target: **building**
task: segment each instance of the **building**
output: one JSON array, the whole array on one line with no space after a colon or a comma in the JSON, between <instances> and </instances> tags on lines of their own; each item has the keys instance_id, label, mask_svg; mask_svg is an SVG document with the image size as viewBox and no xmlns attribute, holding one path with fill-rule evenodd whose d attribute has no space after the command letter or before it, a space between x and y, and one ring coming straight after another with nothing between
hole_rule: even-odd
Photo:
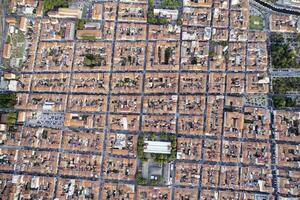
<instances>
[{"instance_id":1,"label":"building","mask_svg":"<svg viewBox=\"0 0 300 200\"><path fill-rule=\"evenodd\" d=\"M99 30L92 30L88 29L90 30L77 30L77 38L81 39L85 37L94 37L96 39L100 39L101 37L101 31Z\"/></svg>"},{"instance_id":2,"label":"building","mask_svg":"<svg viewBox=\"0 0 300 200\"><path fill-rule=\"evenodd\" d=\"M163 164L159 164L150 159L146 162L143 163L142 168L142 175L144 179L157 180L163 180L163 181L166 185L170 185L171 183L171 167L170 163Z\"/></svg>"},{"instance_id":3,"label":"building","mask_svg":"<svg viewBox=\"0 0 300 200\"><path fill-rule=\"evenodd\" d=\"M145 142L145 147L144 152L147 153L167 154L171 154L171 142L152 141L145 141L144 144Z\"/></svg>"},{"instance_id":4,"label":"building","mask_svg":"<svg viewBox=\"0 0 300 200\"><path fill-rule=\"evenodd\" d=\"M259 80L258 79L258 84L268 84L270 82L269 77L265 77L263 78Z\"/></svg>"},{"instance_id":5,"label":"building","mask_svg":"<svg viewBox=\"0 0 300 200\"><path fill-rule=\"evenodd\" d=\"M39 1L36 13L37 17L42 17L43 15L43 1Z\"/></svg>"},{"instance_id":6,"label":"building","mask_svg":"<svg viewBox=\"0 0 300 200\"><path fill-rule=\"evenodd\" d=\"M31 116L29 115L32 113L20 112L19 111L17 121L18 123L22 123L26 121L27 116Z\"/></svg>"},{"instance_id":7,"label":"building","mask_svg":"<svg viewBox=\"0 0 300 200\"><path fill-rule=\"evenodd\" d=\"M4 73L4 79L9 80L15 80L16 79L16 75L13 73Z\"/></svg>"},{"instance_id":8,"label":"building","mask_svg":"<svg viewBox=\"0 0 300 200\"><path fill-rule=\"evenodd\" d=\"M11 44L5 44L4 47L3 54L3 58L8 59L10 59L11 55L11 51L12 47Z\"/></svg>"},{"instance_id":9,"label":"building","mask_svg":"<svg viewBox=\"0 0 300 200\"><path fill-rule=\"evenodd\" d=\"M0 124L0 132L3 132L7 131L7 125L5 124ZM0 141L0 143L1 143L1 142Z\"/></svg>"},{"instance_id":10,"label":"building","mask_svg":"<svg viewBox=\"0 0 300 200\"><path fill-rule=\"evenodd\" d=\"M17 91L17 89L18 81L16 80L11 80L9 81L8 90L13 91Z\"/></svg>"},{"instance_id":11,"label":"building","mask_svg":"<svg viewBox=\"0 0 300 200\"><path fill-rule=\"evenodd\" d=\"M10 25L16 25L17 21L15 17L6 17L6 22Z\"/></svg>"},{"instance_id":12,"label":"building","mask_svg":"<svg viewBox=\"0 0 300 200\"><path fill-rule=\"evenodd\" d=\"M160 9L154 9L154 16L156 16L164 18L164 17L169 19L172 20L177 20L178 16L178 10L161 9Z\"/></svg>"},{"instance_id":13,"label":"building","mask_svg":"<svg viewBox=\"0 0 300 200\"><path fill-rule=\"evenodd\" d=\"M101 28L101 24L96 22L92 22L88 23L84 25L85 29L100 29Z\"/></svg>"},{"instance_id":14,"label":"building","mask_svg":"<svg viewBox=\"0 0 300 200\"><path fill-rule=\"evenodd\" d=\"M92 12L92 19L95 20L101 20L101 12L102 8L101 4L95 4L95 5Z\"/></svg>"},{"instance_id":15,"label":"building","mask_svg":"<svg viewBox=\"0 0 300 200\"><path fill-rule=\"evenodd\" d=\"M59 18L76 18L81 19L82 15L82 10L81 10L78 8L59 8L58 11L56 11L48 12L48 16L50 17Z\"/></svg>"},{"instance_id":16,"label":"building","mask_svg":"<svg viewBox=\"0 0 300 200\"><path fill-rule=\"evenodd\" d=\"M21 17L20 22L20 24L19 29L24 32L28 31L27 30L27 18L25 17Z\"/></svg>"}]
</instances>

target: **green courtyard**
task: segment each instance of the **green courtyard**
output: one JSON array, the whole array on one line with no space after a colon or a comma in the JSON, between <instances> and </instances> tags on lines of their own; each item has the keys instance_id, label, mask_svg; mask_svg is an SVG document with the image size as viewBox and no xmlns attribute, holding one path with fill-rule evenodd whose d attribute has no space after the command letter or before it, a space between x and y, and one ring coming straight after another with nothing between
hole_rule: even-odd
<instances>
[{"instance_id":1,"label":"green courtyard","mask_svg":"<svg viewBox=\"0 0 300 200\"><path fill-rule=\"evenodd\" d=\"M259 30L263 30L264 26L263 19L263 17L259 16L250 16L250 29Z\"/></svg>"}]
</instances>

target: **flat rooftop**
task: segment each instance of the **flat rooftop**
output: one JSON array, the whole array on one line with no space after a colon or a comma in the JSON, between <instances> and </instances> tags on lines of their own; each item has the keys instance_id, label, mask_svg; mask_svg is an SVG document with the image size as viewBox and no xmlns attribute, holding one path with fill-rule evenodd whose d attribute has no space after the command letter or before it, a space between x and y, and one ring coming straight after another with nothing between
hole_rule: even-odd
<instances>
[{"instance_id":1,"label":"flat rooftop","mask_svg":"<svg viewBox=\"0 0 300 200\"><path fill-rule=\"evenodd\" d=\"M144 152L149 153L155 153L159 154L157 153L164 154L170 154L171 152L171 142L154 141L145 141L144 144L145 142L145 147Z\"/></svg>"}]
</instances>

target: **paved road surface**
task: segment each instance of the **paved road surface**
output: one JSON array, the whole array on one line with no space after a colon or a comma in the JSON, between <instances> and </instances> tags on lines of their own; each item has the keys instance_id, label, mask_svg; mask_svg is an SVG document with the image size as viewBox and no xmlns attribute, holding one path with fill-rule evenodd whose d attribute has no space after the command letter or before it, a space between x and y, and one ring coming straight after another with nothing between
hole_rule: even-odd
<instances>
[{"instance_id":1,"label":"paved road surface","mask_svg":"<svg viewBox=\"0 0 300 200\"><path fill-rule=\"evenodd\" d=\"M271 10L281 13L285 14L300 15L300 11L290 8L287 8L275 5L270 4L265 2L261 0L254 0L254 1Z\"/></svg>"},{"instance_id":2,"label":"paved road surface","mask_svg":"<svg viewBox=\"0 0 300 200\"><path fill-rule=\"evenodd\" d=\"M278 70L274 71L271 71L270 73L272 77L300 77L300 70L283 71Z\"/></svg>"},{"instance_id":3,"label":"paved road surface","mask_svg":"<svg viewBox=\"0 0 300 200\"><path fill-rule=\"evenodd\" d=\"M6 34L4 33L6 33L5 20L7 4L7 0L0 0L0 65L2 62L2 58L3 46L5 42L5 38Z\"/></svg>"}]
</instances>

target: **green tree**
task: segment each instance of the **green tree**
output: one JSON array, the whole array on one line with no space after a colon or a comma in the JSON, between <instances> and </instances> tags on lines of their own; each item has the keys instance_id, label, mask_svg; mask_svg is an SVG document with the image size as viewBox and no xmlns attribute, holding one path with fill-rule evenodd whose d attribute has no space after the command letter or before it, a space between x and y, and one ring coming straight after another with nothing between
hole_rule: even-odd
<instances>
[{"instance_id":1,"label":"green tree","mask_svg":"<svg viewBox=\"0 0 300 200\"><path fill-rule=\"evenodd\" d=\"M154 8L154 2L155 4L154 0L149 0L149 7Z\"/></svg>"},{"instance_id":2,"label":"green tree","mask_svg":"<svg viewBox=\"0 0 300 200\"><path fill-rule=\"evenodd\" d=\"M17 113L13 112L11 113L9 113L8 116L6 125L8 126L9 130L13 129L14 125L16 124L17 118Z\"/></svg>"},{"instance_id":3,"label":"green tree","mask_svg":"<svg viewBox=\"0 0 300 200\"><path fill-rule=\"evenodd\" d=\"M164 25L168 23L168 19L167 18L157 17L156 18L156 24L159 25Z\"/></svg>"},{"instance_id":4,"label":"green tree","mask_svg":"<svg viewBox=\"0 0 300 200\"><path fill-rule=\"evenodd\" d=\"M286 107L295 107L296 105L296 101L289 97L287 97L286 100Z\"/></svg>"},{"instance_id":5,"label":"green tree","mask_svg":"<svg viewBox=\"0 0 300 200\"><path fill-rule=\"evenodd\" d=\"M176 23L178 26L182 26L183 22L183 19L180 17L178 17L177 21L176 19Z\"/></svg>"},{"instance_id":6,"label":"green tree","mask_svg":"<svg viewBox=\"0 0 300 200\"><path fill-rule=\"evenodd\" d=\"M181 6L181 2L177 0L164 0L161 5L162 8L171 9L176 9Z\"/></svg>"},{"instance_id":7,"label":"green tree","mask_svg":"<svg viewBox=\"0 0 300 200\"><path fill-rule=\"evenodd\" d=\"M43 12L46 13L51 10L54 10L60 7L68 7L68 4L70 0L44 0L43 5Z\"/></svg>"},{"instance_id":8,"label":"green tree","mask_svg":"<svg viewBox=\"0 0 300 200\"><path fill-rule=\"evenodd\" d=\"M207 55L211 58L215 56L217 54L213 51L209 51L209 55Z\"/></svg>"},{"instance_id":9,"label":"green tree","mask_svg":"<svg viewBox=\"0 0 300 200\"><path fill-rule=\"evenodd\" d=\"M143 136L139 136L138 139L138 146L144 145L144 142L145 136L141 135Z\"/></svg>"},{"instance_id":10,"label":"green tree","mask_svg":"<svg viewBox=\"0 0 300 200\"><path fill-rule=\"evenodd\" d=\"M0 108L13 108L16 103L16 94L0 94Z\"/></svg>"},{"instance_id":11,"label":"green tree","mask_svg":"<svg viewBox=\"0 0 300 200\"><path fill-rule=\"evenodd\" d=\"M155 134L151 134L150 139L151 141L155 141L157 137Z\"/></svg>"},{"instance_id":12,"label":"green tree","mask_svg":"<svg viewBox=\"0 0 300 200\"><path fill-rule=\"evenodd\" d=\"M84 40L88 40L92 41L96 40L96 37L94 36L82 36L83 41Z\"/></svg>"},{"instance_id":13,"label":"green tree","mask_svg":"<svg viewBox=\"0 0 300 200\"><path fill-rule=\"evenodd\" d=\"M148 182L148 180L143 178L142 173L140 172L138 172L136 176L136 180L137 184L142 185L146 185Z\"/></svg>"},{"instance_id":14,"label":"green tree","mask_svg":"<svg viewBox=\"0 0 300 200\"><path fill-rule=\"evenodd\" d=\"M8 35L6 40L6 44L10 44L11 42L11 37L12 36Z\"/></svg>"},{"instance_id":15,"label":"green tree","mask_svg":"<svg viewBox=\"0 0 300 200\"><path fill-rule=\"evenodd\" d=\"M296 55L294 51L294 50L291 49L288 44L273 44L271 47L272 65L276 68L294 68L299 67L296 62Z\"/></svg>"},{"instance_id":16,"label":"green tree","mask_svg":"<svg viewBox=\"0 0 300 200\"><path fill-rule=\"evenodd\" d=\"M298 77L291 77L287 78L274 78L272 83L273 85L273 92L276 94L284 94L290 92L296 92L300 91L300 78Z\"/></svg>"},{"instance_id":17,"label":"green tree","mask_svg":"<svg viewBox=\"0 0 300 200\"><path fill-rule=\"evenodd\" d=\"M172 49L169 47L165 49L164 56L164 64L169 64L169 61L172 55Z\"/></svg>"},{"instance_id":18,"label":"green tree","mask_svg":"<svg viewBox=\"0 0 300 200\"><path fill-rule=\"evenodd\" d=\"M140 136L138 137L137 146L138 144L137 149L137 155L139 159L143 162L147 161L148 159L144 151L144 141L145 137L144 136Z\"/></svg>"},{"instance_id":19,"label":"green tree","mask_svg":"<svg viewBox=\"0 0 300 200\"><path fill-rule=\"evenodd\" d=\"M160 136L160 140L165 141L169 140L169 138L167 134L166 133L162 133Z\"/></svg>"},{"instance_id":20,"label":"green tree","mask_svg":"<svg viewBox=\"0 0 300 200\"><path fill-rule=\"evenodd\" d=\"M168 20L165 18L161 18L157 16L154 16L154 0L150 0L149 3L148 11L147 16L147 22L150 24L160 25L164 25L168 23Z\"/></svg>"},{"instance_id":21,"label":"green tree","mask_svg":"<svg viewBox=\"0 0 300 200\"><path fill-rule=\"evenodd\" d=\"M79 19L76 21L76 25L75 25L77 30L83 30L85 28L85 24L89 22L89 20L85 19Z\"/></svg>"},{"instance_id":22,"label":"green tree","mask_svg":"<svg viewBox=\"0 0 300 200\"><path fill-rule=\"evenodd\" d=\"M159 176L157 180L152 179L148 181L150 181L150 185L158 185L162 183L163 181L164 180L160 177Z\"/></svg>"},{"instance_id":23,"label":"green tree","mask_svg":"<svg viewBox=\"0 0 300 200\"><path fill-rule=\"evenodd\" d=\"M272 33L270 38L271 42L279 43L283 43L284 41L284 39L283 34L279 33Z\"/></svg>"},{"instance_id":24,"label":"green tree","mask_svg":"<svg viewBox=\"0 0 300 200\"><path fill-rule=\"evenodd\" d=\"M197 63L197 58L196 57L192 57L191 65L192 63L192 65L196 65Z\"/></svg>"}]
</instances>

